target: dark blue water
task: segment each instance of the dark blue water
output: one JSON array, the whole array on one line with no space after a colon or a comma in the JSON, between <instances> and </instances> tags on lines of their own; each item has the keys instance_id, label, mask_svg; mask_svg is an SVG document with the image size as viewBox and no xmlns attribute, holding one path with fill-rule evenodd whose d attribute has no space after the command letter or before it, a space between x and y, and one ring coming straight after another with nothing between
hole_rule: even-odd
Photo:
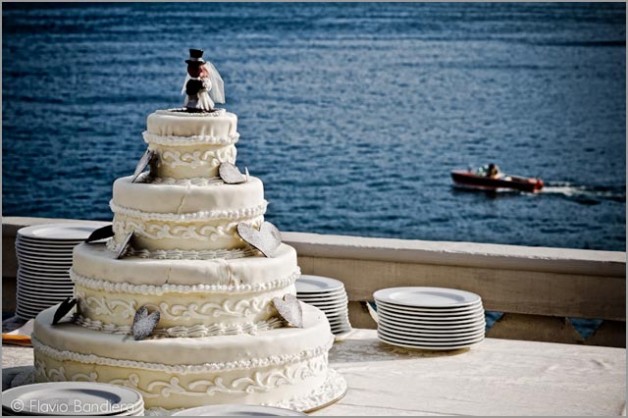
<instances>
[{"instance_id":1,"label":"dark blue water","mask_svg":"<svg viewBox=\"0 0 628 418\"><path fill-rule=\"evenodd\" d=\"M414 239L468 241L614 250L625 250L626 151L625 4L461 4L231 4L193 3L32 5L4 3L3 8L3 214L110 220L108 204L114 179L131 173L145 146L141 137L147 115L156 109L179 106L188 47L202 47L226 79L227 108L240 116L239 164L264 180L269 207L268 218L284 230ZM494 196L452 189L449 171L494 161L508 173L543 177L548 186L542 194L501 193Z\"/></svg>"}]
</instances>

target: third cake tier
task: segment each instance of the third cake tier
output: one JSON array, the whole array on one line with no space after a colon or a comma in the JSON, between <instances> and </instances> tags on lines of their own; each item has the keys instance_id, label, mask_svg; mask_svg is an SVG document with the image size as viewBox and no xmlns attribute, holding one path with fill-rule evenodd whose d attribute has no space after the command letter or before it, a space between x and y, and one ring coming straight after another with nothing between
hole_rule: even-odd
<instances>
[{"instance_id":1,"label":"third cake tier","mask_svg":"<svg viewBox=\"0 0 628 418\"><path fill-rule=\"evenodd\" d=\"M277 316L272 303L272 298L297 293L293 283L300 276L295 249L282 243L274 258L255 256L234 259L196 260L159 260L146 258L128 257L121 260L116 259L112 252L100 245L81 244L75 248L71 277L75 285L75 295L79 300L80 314L78 321L83 327L115 334L129 334L135 313L142 306L159 311L161 315L155 335L169 337L195 337L219 335L253 334L261 330L280 327L284 324Z\"/></svg>"}]
</instances>

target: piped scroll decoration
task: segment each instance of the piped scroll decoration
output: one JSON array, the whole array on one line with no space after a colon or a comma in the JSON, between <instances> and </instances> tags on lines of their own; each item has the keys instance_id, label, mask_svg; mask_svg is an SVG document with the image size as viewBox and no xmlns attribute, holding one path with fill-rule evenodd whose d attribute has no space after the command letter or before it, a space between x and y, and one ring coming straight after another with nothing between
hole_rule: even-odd
<instances>
[{"instance_id":1,"label":"piped scroll decoration","mask_svg":"<svg viewBox=\"0 0 628 418\"><path fill-rule=\"evenodd\" d=\"M131 333L136 341L142 340L150 336L156 328L160 318L160 313L158 309L149 314L148 307L146 306L142 306L136 311L131 328Z\"/></svg>"},{"instance_id":2,"label":"piped scroll decoration","mask_svg":"<svg viewBox=\"0 0 628 418\"><path fill-rule=\"evenodd\" d=\"M264 222L258 231L253 225L245 223L239 223L237 226L238 233L243 240L264 254L264 256L271 258L275 256L278 249L281 243L281 233L271 222Z\"/></svg>"},{"instance_id":3,"label":"piped scroll decoration","mask_svg":"<svg viewBox=\"0 0 628 418\"><path fill-rule=\"evenodd\" d=\"M295 295L290 294L286 294L283 299L276 297L273 298L273 303L281 317L291 325L298 328L303 328L303 313L300 301L299 301Z\"/></svg>"},{"instance_id":4,"label":"piped scroll decoration","mask_svg":"<svg viewBox=\"0 0 628 418\"><path fill-rule=\"evenodd\" d=\"M241 173L237 166L228 162L222 162L219 168L219 175L222 180L227 184L239 184L247 182L249 179L249 175L248 168L245 167L245 174Z\"/></svg>"}]
</instances>

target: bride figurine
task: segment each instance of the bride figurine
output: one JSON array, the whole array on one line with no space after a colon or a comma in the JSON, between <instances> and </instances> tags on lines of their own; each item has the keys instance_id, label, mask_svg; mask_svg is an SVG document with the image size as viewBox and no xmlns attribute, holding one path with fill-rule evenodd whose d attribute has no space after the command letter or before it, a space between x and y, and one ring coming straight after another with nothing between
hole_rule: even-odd
<instances>
[{"instance_id":1,"label":"bride figurine","mask_svg":"<svg viewBox=\"0 0 628 418\"><path fill-rule=\"evenodd\" d=\"M225 103L224 88L224 84L220 75L214 66L209 61L205 61L202 57L204 51L197 49L189 49L190 57L186 61L187 65L187 76L181 93L186 95L184 106L187 112L198 113L210 113L216 111L214 107L215 103Z\"/></svg>"}]
</instances>

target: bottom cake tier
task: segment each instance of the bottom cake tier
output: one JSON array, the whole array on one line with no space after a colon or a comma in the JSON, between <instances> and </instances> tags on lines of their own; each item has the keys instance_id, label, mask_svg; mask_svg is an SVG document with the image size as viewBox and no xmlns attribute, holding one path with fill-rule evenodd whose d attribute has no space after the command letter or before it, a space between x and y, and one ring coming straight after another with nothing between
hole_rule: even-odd
<instances>
[{"instance_id":1,"label":"bottom cake tier","mask_svg":"<svg viewBox=\"0 0 628 418\"><path fill-rule=\"evenodd\" d=\"M169 410L214 404L236 403L274 406L306 411L323 406L342 396L347 388L343 378L328 367L328 352L333 341L328 322L321 311L309 305L303 305L304 328L285 327L262 332L256 335L215 336L200 338L161 338L136 341L129 336L107 334L87 329L71 323L51 325L55 307L45 310L36 317L32 339L35 355L35 378L37 382L58 381L95 381L115 384L137 389L143 396L146 407Z\"/></svg>"}]
</instances>

